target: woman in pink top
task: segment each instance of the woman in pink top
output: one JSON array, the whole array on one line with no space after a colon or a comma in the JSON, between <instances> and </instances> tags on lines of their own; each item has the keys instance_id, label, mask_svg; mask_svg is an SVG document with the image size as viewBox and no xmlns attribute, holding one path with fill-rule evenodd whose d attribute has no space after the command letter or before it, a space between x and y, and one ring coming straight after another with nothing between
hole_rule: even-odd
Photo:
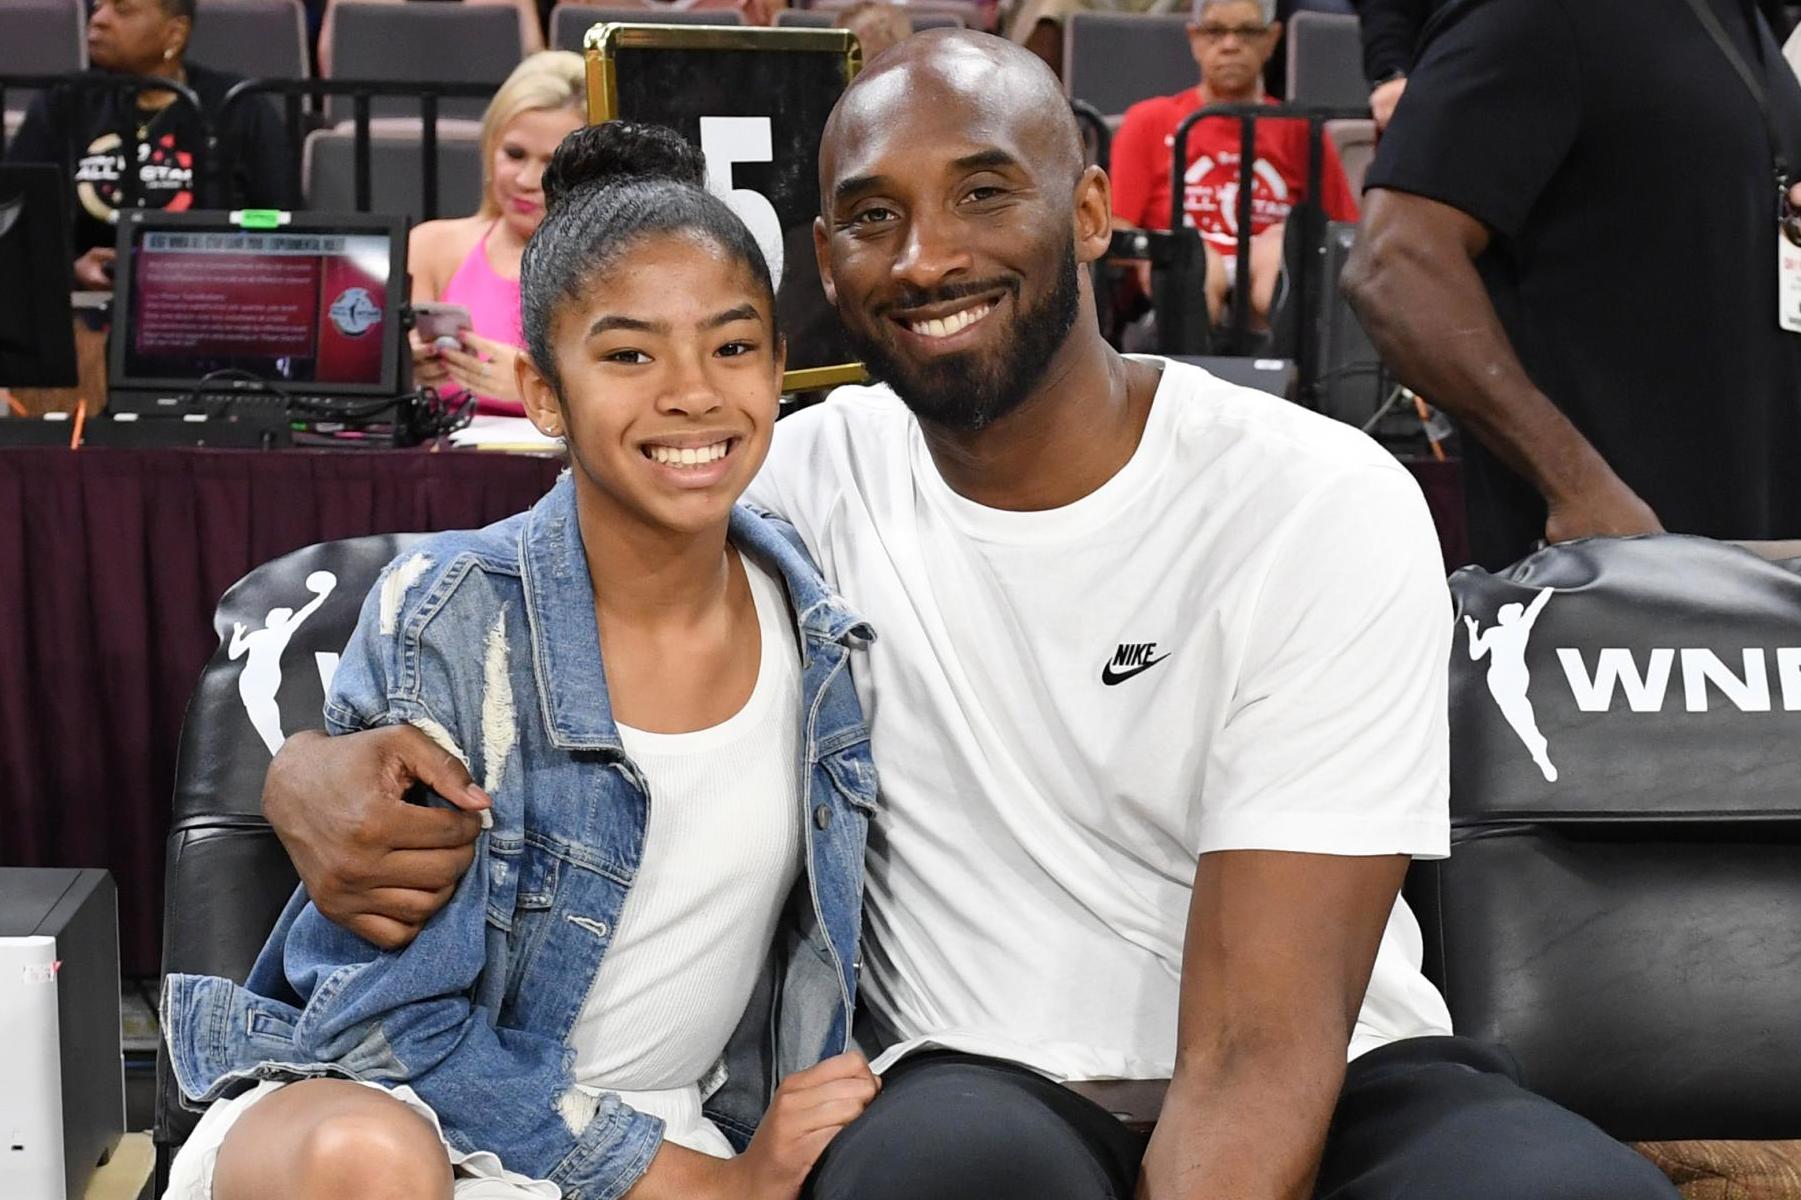
<instances>
[{"instance_id":1,"label":"woman in pink top","mask_svg":"<svg viewBox=\"0 0 1801 1200\"><path fill-rule=\"evenodd\" d=\"M553 152L567 135L584 124L584 65L579 55L554 50L528 56L499 89L484 116L481 136L485 178L482 207L473 216L425 222L412 230L409 245L413 300L459 304L469 309L473 330L461 336L462 348L439 350L413 335L414 381L451 393L475 393L480 412L524 416L513 365L521 352L519 269L524 246L545 215L541 176Z\"/></svg>"}]
</instances>

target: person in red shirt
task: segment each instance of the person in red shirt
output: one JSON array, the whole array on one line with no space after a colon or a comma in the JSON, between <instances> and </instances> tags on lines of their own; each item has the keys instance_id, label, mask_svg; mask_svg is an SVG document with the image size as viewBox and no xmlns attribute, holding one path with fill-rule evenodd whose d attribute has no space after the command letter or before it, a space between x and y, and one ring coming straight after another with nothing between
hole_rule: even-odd
<instances>
[{"instance_id":1,"label":"person in red shirt","mask_svg":"<svg viewBox=\"0 0 1801 1200\"><path fill-rule=\"evenodd\" d=\"M1275 103L1263 91L1263 70L1280 36L1281 24L1271 19L1275 0L1196 0L1188 35L1201 78L1199 85L1176 94L1144 100L1128 109L1112 144L1110 172L1116 228L1168 229L1171 221L1170 168L1174 131L1187 116L1209 104ZM1208 301L1211 318L1218 321L1237 273L1241 130L1238 120L1222 117L1202 121L1189 132L1184 207L1187 223L1199 230L1206 248ZM1249 272L1253 318L1265 324L1281 265L1283 222L1307 192L1308 124L1300 120L1262 120L1256 125L1256 160L1249 171L1253 222ZM1321 204L1331 220L1357 220L1357 205L1335 150L1329 139L1324 146Z\"/></svg>"}]
</instances>

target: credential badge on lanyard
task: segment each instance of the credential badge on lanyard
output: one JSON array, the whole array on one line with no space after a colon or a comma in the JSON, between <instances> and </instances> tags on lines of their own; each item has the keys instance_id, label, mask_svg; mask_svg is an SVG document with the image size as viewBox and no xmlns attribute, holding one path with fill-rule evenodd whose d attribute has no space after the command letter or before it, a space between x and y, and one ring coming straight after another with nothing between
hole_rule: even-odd
<instances>
[{"instance_id":1,"label":"credential badge on lanyard","mask_svg":"<svg viewBox=\"0 0 1801 1200\"><path fill-rule=\"evenodd\" d=\"M1687 0L1688 5L1751 94L1758 107L1763 121L1770 152L1772 171L1777 194L1776 217L1777 225L1778 323L1785 331L1801 333L1801 215L1789 201L1789 188L1794 181L1764 85L1728 38L1716 15L1705 0Z\"/></svg>"}]
</instances>

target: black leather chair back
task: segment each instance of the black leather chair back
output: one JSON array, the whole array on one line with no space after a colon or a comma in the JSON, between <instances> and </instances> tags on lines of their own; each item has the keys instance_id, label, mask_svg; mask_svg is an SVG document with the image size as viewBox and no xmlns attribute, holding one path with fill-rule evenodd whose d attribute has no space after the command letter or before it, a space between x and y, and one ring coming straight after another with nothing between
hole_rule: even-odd
<instances>
[{"instance_id":1,"label":"black leather chair back","mask_svg":"<svg viewBox=\"0 0 1801 1200\"><path fill-rule=\"evenodd\" d=\"M296 882L296 874L260 809L263 780L273 753L288 733L321 727L325 684L354 628L362 603L381 569L420 535L377 535L310 546L256 568L224 594L214 618L221 645L206 665L188 708L181 737L166 866L163 971L220 975L243 981ZM189 1135L198 1116L182 1106L163 1045L159 1047L155 1134L161 1160Z\"/></svg>"},{"instance_id":2,"label":"black leather chair back","mask_svg":"<svg viewBox=\"0 0 1801 1200\"><path fill-rule=\"evenodd\" d=\"M1506 1046L1521 1063L1528 1085L1628 1140L1801 1137L1801 575L1736 548L1699 538L1663 536L1573 543L1540 551L1497 576L1469 567L1451 577L1457 620L1450 675L1453 848L1449 861L1415 866L1408 891L1426 932L1428 974L1443 988L1459 1033Z\"/></svg>"}]
</instances>

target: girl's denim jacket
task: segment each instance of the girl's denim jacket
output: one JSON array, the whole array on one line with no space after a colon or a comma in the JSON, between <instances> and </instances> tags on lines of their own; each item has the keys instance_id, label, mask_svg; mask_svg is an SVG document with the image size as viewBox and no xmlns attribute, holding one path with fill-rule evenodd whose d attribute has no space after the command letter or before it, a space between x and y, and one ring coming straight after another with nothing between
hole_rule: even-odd
<instances>
[{"instance_id":1,"label":"girl's denim jacket","mask_svg":"<svg viewBox=\"0 0 1801 1200\"><path fill-rule=\"evenodd\" d=\"M175 1075L189 1101L212 1101L250 1079L334 1075L411 1087L435 1110L452 1145L495 1152L509 1169L559 1184L568 1200L612 1200L637 1182L661 1144L661 1120L572 1086L568 1037L603 959L640 862L649 805L644 778L623 752L604 680L590 577L579 533L573 482L567 475L531 510L482 530L437 535L389 565L370 594L328 694L325 716L332 733L410 722L453 748L495 801L473 863L450 900L408 948L386 954L328 921L297 891L243 986L215 977L170 975L162 1015ZM790 898L755 995L720 1064L702 1084L708 1115L742 1149L781 1076L848 1048L856 976L864 843L877 795L869 741L847 662L872 632L822 580L791 527L740 505L731 516L732 543L785 581L802 655L802 822L806 867ZM721 936L729 936L736 914L719 913Z\"/></svg>"}]
</instances>

